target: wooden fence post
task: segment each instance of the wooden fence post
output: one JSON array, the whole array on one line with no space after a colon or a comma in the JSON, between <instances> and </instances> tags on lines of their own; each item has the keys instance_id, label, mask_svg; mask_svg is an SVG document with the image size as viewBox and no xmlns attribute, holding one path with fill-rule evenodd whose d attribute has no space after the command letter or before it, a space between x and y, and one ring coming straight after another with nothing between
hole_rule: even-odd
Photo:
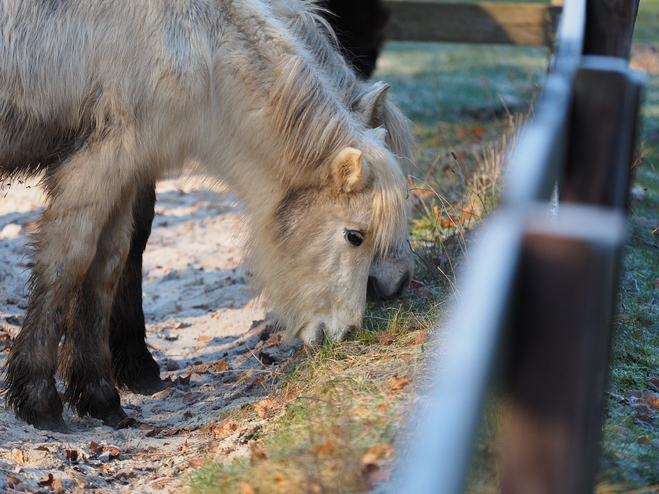
<instances>
[{"instance_id":1,"label":"wooden fence post","mask_svg":"<svg viewBox=\"0 0 659 494\"><path fill-rule=\"evenodd\" d=\"M585 32L584 55L600 55L618 57L629 59L633 31L638 8L639 0L587 0L586 13L587 22Z\"/></svg>"},{"instance_id":2,"label":"wooden fence post","mask_svg":"<svg viewBox=\"0 0 659 494\"><path fill-rule=\"evenodd\" d=\"M635 138L643 81L641 74L629 70L624 59L610 57L590 56L584 57L582 65L575 78L571 122L572 129L569 141L567 163L560 189L561 200L626 209L630 170L633 159Z\"/></svg>"},{"instance_id":3,"label":"wooden fence post","mask_svg":"<svg viewBox=\"0 0 659 494\"><path fill-rule=\"evenodd\" d=\"M626 238L626 218L620 210L561 204L556 223L545 215L536 217L529 228L523 245L511 338L511 359L508 382L511 405L503 433L501 492L505 494L583 494L592 491L597 459L599 431L601 420L601 398L606 376L612 309L617 284L619 255Z\"/></svg>"}]
</instances>

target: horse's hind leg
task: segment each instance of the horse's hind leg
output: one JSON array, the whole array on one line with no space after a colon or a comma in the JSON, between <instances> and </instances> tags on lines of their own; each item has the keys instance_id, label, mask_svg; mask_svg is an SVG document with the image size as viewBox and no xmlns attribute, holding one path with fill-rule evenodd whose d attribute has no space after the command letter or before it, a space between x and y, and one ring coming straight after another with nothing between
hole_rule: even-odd
<instances>
[{"instance_id":1,"label":"horse's hind leg","mask_svg":"<svg viewBox=\"0 0 659 494\"><path fill-rule=\"evenodd\" d=\"M132 392L142 394L151 394L165 389L167 385L160 379L159 367L151 355L146 345L145 321L142 306L142 257L151 231L156 197L154 183L138 189L132 212L134 226L131 239L130 250L119 283L114 300L110 325L110 348L112 356L112 366L114 379L118 386L125 386Z\"/></svg>"}]
</instances>

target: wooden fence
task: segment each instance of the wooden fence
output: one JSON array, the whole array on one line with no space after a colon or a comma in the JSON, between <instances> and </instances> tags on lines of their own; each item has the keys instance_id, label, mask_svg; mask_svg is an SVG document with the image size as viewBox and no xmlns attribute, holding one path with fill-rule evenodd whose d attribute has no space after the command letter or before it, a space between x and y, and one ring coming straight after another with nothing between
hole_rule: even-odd
<instances>
[{"instance_id":1,"label":"wooden fence","mask_svg":"<svg viewBox=\"0 0 659 494\"><path fill-rule=\"evenodd\" d=\"M397 493L462 493L486 397L495 384L510 404L508 429L502 449L501 493L592 493L596 470L611 332L622 247L626 239L626 209L643 78L627 66L638 0L566 0L558 25L550 70L536 104L535 119L525 130L509 163L502 209L485 224L459 288L453 316L436 369L436 380L418 416L418 429L393 483ZM470 30L469 15L460 13L459 29L441 30L453 23L428 13L450 12L456 6L427 1L388 0L394 11L391 32L397 39L500 42L544 45L548 39L543 18L555 19L557 12L548 6L522 7L533 19L533 39L516 34L510 25L520 26L519 17L506 15L498 28L483 28L487 34L473 32L500 20L499 14L473 14L477 25ZM558 182L559 208L552 214L548 202ZM472 31L456 40L455 33L460 31Z\"/></svg>"}]
</instances>

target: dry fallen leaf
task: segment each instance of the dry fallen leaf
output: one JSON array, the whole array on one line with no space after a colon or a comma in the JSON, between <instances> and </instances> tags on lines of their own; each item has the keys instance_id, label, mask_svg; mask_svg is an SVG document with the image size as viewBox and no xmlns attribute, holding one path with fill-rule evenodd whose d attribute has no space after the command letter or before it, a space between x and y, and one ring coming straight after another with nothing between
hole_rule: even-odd
<instances>
[{"instance_id":1,"label":"dry fallen leaf","mask_svg":"<svg viewBox=\"0 0 659 494\"><path fill-rule=\"evenodd\" d=\"M198 457L190 460L188 460L188 464L193 467L198 467L202 466L205 462L205 458L203 457Z\"/></svg>"},{"instance_id":2,"label":"dry fallen leaf","mask_svg":"<svg viewBox=\"0 0 659 494\"><path fill-rule=\"evenodd\" d=\"M145 435L145 437L154 437L164 430L164 427L155 427L147 432Z\"/></svg>"},{"instance_id":3,"label":"dry fallen leaf","mask_svg":"<svg viewBox=\"0 0 659 494\"><path fill-rule=\"evenodd\" d=\"M254 409L257 414L260 418L267 418L271 416L274 411L276 411L279 405L276 401L269 399L265 399L260 401L254 405Z\"/></svg>"},{"instance_id":4,"label":"dry fallen leaf","mask_svg":"<svg viewBox=\"0 0 659 494\"><path fill-rule=\"evenodd\" d=\"M389 459L395 450L395 447L391 445L381 444L372 447L368 449L361 459L362 464L377 464L385 460Z\"/></svg>"},{"instance_id":5,"label":"dry fallen leaf","mask_svg":"<svg viewBox=\"0 0 659 494\"><path fill-rule=\"evenodd\" d=\"M169 429L162 432L162 435L165 436L172 436L176 435L185 430L186 429L184 429L180 427L175 427L170 429Z\"/></svg>"},{"instance_id":6,"label":"dry fallen leaf","mask_svg":"<svg viewBox=\"0 0 659 494\"><path fill-rule=\"evenodd\" d=\"M265 351L260 351L258 355L258 358L263 365L271 365L274 363L278 362L278 359L269 353Z\"/></svg>"},{"instance_id":7,"label":"dry fallen leaf","mask_svg":"<svg viewBox=\"0 0 659 494\"><path fill-rule=\"evenodd\" d=\"M655 421L654 414L652 408L645 404L641 403L635 403L631 408L635 413L637 420L645 424L652 425Z\"/></svg>"},{"instance_id":8,"label":"dry fallen leaf","mask_svg":"<svg viewBox=\"0 0 659 494\"><path fill-rule=\"evenodd\" d=\"M412 380L411 378L400 378L394 377L391 386L392 390L399 390L403 388L409 384Z\"/></svg>"},{"instance_id":9,"label":"dry fallen leaf","mask_svg":"<svg viewBox=\"0 0 659 494\"><path fill-rule=\"evenodd\" d=\"M281 335L275 333L271 333L268 338L268 343L271 344L280 344L281 342Z\"/></svg>"},{"instance_id":10,"label":"dry fallen leaf","mask_svg":"<svg viewBox=\"0 0 659 494\"><path fill-rule=\"evenodd\" d=\"M11 476L7 476L6 480L10 487L14 488L13 487L21 483L21 481L19 478L9 475Z\"/></svg>"},{"instance_id":11,"label":"dry fallen leaf","mask_svg":"<svg viewBox=\"0 0 659 494\"><path fill-rule=\"evenodd\" d=\"M245 382L246 385L242 392L250 391L248 390L252 389L255 385L262 383L266 379L264 375L255 375L257 376L252 376L246 379Z\"/></svg>"},{"instance_id":12,"label":"dry fallen leaf","mask_svg":"<svg viewBox=\"0 0 659 494\"><path fill-rule=\"evenodd\" d=\"M66 459L75 464L78 460L78 451L76 450L65 450L65 455Z\"/></svg>"},{"instance_id":13,"label":"dry fallen leaf","mask_svg":"<svg viewBox=\"0 0 659 494\"><path fill-rule=\"evenodd\" d=\"M648 390L632 390L627 392L626 392L625 396L632 407L636 405L641 404L645 405L653 411L659 411L659 393ZM651 378L648 379L649 384L654 384Z\"/></svg>"},{"instance_id":14,"label":"dry fallen leaf","mask_svg":"<svg viewBox=\"0 0 659 494\"><path fill-rule=\"evenodd\" d=\"M427 339L427 334L425 331L421 331L417 336L415 339L415 344L419 344L424 343Z\"/></svg>"},{"instance_id":15,"label":"dry fallen leaf","mask_svg":"<svg viewBox=\"0 0 659 494\"><path fill-rule=\"evenodd\" d=\"M240 484L241 494L256 494L256 493L254 489L249 483L242 483Z\"/></svg>"},{"instance_id":16,"label":"dry fallen leaf","mask_svg":"<svg viewBox=\"0 0 659 494\"><path fill-rule=\"evenodd\" d=\"M201 400L205 395L204 393L196 392L192 392L184 395L182 400L184 404L189 406L190 405L194 404Z\"/></svg>"},{"instance_id":17,"label":"dry fallen leaf","mask_svg":"<svg viewBox=\"0 0 659 494\"><path fill-rule=\"evenodd\" d=\"M16 462L20 464L20 465L24 465L24 459L23 452L19 449L16 448L12 449L12 456Z\"/></svg>"},{"instance_id":18,"label":"dry fallen leaf","mask_svg":"<svg viewBox=\"0 0 659 494\"><path fill-rule=\"evenodd\" d=\"M421 298L426 298L430 296L431 295L431 291L427 288L421 288L415 291L416 295L417 296Z\"/></svg>"},{"instance_id":19,"label":"dry fallen leaf","mask_svg":"<svg viewBox=\"0 0 659 494\"><path fill-rule=\"evenodd\" d=\"M37 485L41 487L49 486L53 483L54 477L52 473L49 473L46 478L42 480L37 482Z\"/></svg>"},{"instance_id":20,"label":"dry fallen leaf","mask_svg":"<svg viewBox=\"0 0 659 494\"><path fill-rule=\"evenodd\" d=\"M385 345L390 345L394 343L395 342L395 338L393 336L385 334L382 334L379 339L380 344Z\"/></svg>"},{"instance_id":21,"label":"dry fallen leaf","mask_svg":"<svg viewBox=\"0 0 659 494\"><path fill-rule=\"evenodd\" d=\"M316 494L320 494L322 491L320 485L314 482L306 481L302 481L304 482L301 482L300 486L303 490L303 492L307 493Z\"/></svg>"},{"instance_id":22,"label":"dry fallen leaf","mask_svg":"<svg viewBox=\"0 0 659 494\"><path fill-rule=\"evenodd\" d=\"M50 487L59 493L63 493L65 491L64 490L61 479L54 479Z\"/></svg>"},{"instance_id":23,"label":"dry fallen leaf","mask_svg":"<svg viewBox=\"0 0 659 494\"><path fill-rule=\"evenodd\" d=\"M192 373L189 374L183 377L179 376L173 381L173 385L176 386L189 386L192 374Z\"/></svg>"},{"instance_id":24,"label":"dry fallen leaf","mask_svg":"<svg viewBox=\"0 0 659 494\"><path fill-rule=\"evenodd\" d=\"M442 228L446 229L458 226L461 222L461 218L457 217L458 216L449 215L448 218L442 219L441 224Z\"/></svg>"},{"instance_id":25,"label":"dry fallen leaf","mask_svg":"<svg viewBox=\"0 0 659 494\"><path fill-rule=\"evenodd\" d=\"M180 369L180 365L174 360L173 359L169 359L166 366L166 370L169 371L175 371Z\"/></svg>"},{"instance_id":26,"label":"dry fallen leaf","mask_svg":"<svg viewBox=\"0 0 659 494\"><path fill-rule=\"evenodd\" d=\"M255 326L253 322L253 327L247 332L250 334L259 334L263 332L263 331L267 329L268 325L264 323L256 325Z\"/></svg>"},{"instance_id":27,"label":"dry fallen leaf","mask_svg":"<svg viewBox=\"0 0 659 494\"><path fill-rule=\"evenodd\" d=\"M211 340L212 338L212 337L205 335L201 335L196 339L200 342L207 342Z\"/></svg>"},{"instance_id":28,"label":"dry fallen leaf","mask_svg":"<svg viewBox=\"0 0 659 494\"><path fill-rule=\"evenodd\" d=\"M380 412L385 412L389 407L389 405L385 403L378 405L377 410Z\"/></svg>"},{"instance_id":29,"label":"dry fallen leaf","mask_svg":"<svg viewBox=\"0 0 659 494\"><path fill-rule=\"evenodd\" d=\"M648 391L644 391L644 395L642 398L642 402L647 405L655 411L659 411L659 393L655 393Z\"/></svg>"},{"instance_id":30,"label":"dry fallen leaf","mask_svg":"<svg viewBox=\"0 0 659 494\"><path fill-rule=\"evenodd\" d=\"M218 428L213 429L213 433L217 436L222 436L227 435L237 430L239 426L237 423L229 420L225 420Z\"/></svg>"},{"instance_id":31,"label":"dry fallen leaf","mask_svg":"<svg viewBox=\"0 0 659 494\"><path fill-rule=\"evenodd\" d=\"M220 372L230 370L230 366L226 361L222 360L220 360L217 364L215 368L216 372Z\"/></svg>"},{"instance_id":32,"label":"dry fallen leaf","mask_svg":"<svg viewBox=\"0 0 659 494\"><path fill-rule=\"evenodd\" d=\"M645 436L639 436L636 441L638 445L639 444L648 444L650 443L650 439L648 435L643 435Z\"/></svg>"},{"instance_id":33,"label":"dry fallen leaf","mask_svg":"<svg viewBox=\"0 0 659 494\"><path fill-rule=\"evenodd\" d=\"M332 439L328 439L325 443L318 445L313 446L310 451L312 454L325 455L332 455L337 451L338 445L337 441Z\"/></svg>"}]
</instances>

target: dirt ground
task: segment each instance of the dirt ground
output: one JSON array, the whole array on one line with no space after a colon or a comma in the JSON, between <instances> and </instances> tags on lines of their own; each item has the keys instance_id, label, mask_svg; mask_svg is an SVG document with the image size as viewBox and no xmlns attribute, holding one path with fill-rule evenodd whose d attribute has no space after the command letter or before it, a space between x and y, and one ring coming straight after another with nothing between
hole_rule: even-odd
<instances>
[{"instance_id":1,"label":"dirt ground","mask_svg":"<svg viewBox=\"0 0 659 494\"><path fill-rule=\"evenodd\" d=\"M251 295L249 288L249 276L241 265L240 246L242 223L238 208L221 188L207 188L188 176L162 182L158 187L158 200L152 234L144 259L144 305L147 328L147 341L155 358L161 365L162 377L171 376L173 386L153 396L143 396L122 392L122 406L136 420L122 429L113 429L90 417L80 418L70 409L65 409L64 418L71 430L70 435L37 430L18 419L0 403L0 491L63 492L181 492L180 478L203 463L209 450L225 455L247 455L249 431L237 430L218 444L208 426L211 422L220 423L222 411L254 400L265 392L264 378L293 353L292 347L276 347L276 336L268 339L268 329L264 323L264 303ZM13 338L19 331L27 301L26 285L31 267L27 236L42 209L43 198L35 181L21 184L15 181L0 188L0 350L0 365L4 365Z\"/></svg>"}]
</instances>

